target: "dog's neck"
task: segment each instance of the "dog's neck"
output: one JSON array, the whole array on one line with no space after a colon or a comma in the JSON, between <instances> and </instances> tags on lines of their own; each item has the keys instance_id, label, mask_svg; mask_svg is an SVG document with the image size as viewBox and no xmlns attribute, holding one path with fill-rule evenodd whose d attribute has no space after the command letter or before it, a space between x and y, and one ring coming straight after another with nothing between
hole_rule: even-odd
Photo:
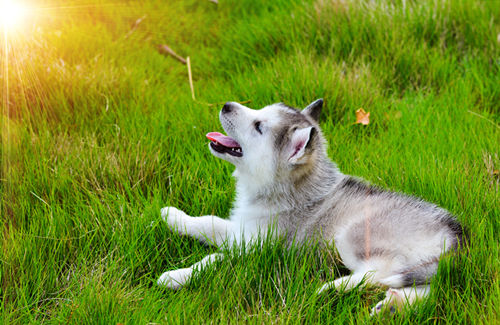
<instances>
[{"instance_id":1,"label":"dog's neck","mask_svg":"<svg viewBox=\"0 0 500 325\"><path fill-rule=\"evenodd\" d=\"M295 172L295 178L288 177L281 179L277 176L273 179L258 181L256 176L239 173L236 171L234 175L236 178L237 200L243 200L248 204L257 204L269 207L273 211L281 211L294 209L298 207L307 206L321 200L330 193L335 184L338 183L342 175L335 165L325 155L321 155L309 166L302 166L300 172Z\"/></svg>"}]
</instances>

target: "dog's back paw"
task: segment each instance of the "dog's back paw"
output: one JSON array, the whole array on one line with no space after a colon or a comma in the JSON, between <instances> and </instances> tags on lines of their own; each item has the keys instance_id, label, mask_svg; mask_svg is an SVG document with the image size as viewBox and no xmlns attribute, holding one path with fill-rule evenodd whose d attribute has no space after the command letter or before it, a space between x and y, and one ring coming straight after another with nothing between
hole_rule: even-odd
<instances>
[{"instance_id":1,"label":"dog's back paw","mask_svg":"<svg viewBox=\"0 0 500 325\"><path fill-rule=\"evenodd\" d=\"M423 286L409 287L405 287L396 289L392 288L388 289L385 299L377 303L375 307L371 311L371 316L381 313L385 311L389 311L393 313L402 308L405 304L410 305L417 301L417 300L422 299L428 296L430 291L430 285L421 285Z\"/></svg>"}]
</instances>

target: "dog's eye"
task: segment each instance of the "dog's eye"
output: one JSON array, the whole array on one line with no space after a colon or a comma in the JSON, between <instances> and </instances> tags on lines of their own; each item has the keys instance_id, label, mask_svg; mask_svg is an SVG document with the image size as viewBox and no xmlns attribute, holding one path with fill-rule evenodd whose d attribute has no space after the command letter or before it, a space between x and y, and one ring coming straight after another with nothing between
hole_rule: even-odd
<instances>
[{"instance_id":1,"label":"dog's eye","mask_svg":"<svg viewBox=\"0 0 500 325\"><path fill-rule=\"evenodd\" d=\"M262 133L261 126L261 122L259 121L255 122L254 124L256 131L260 133L261 135Z\"/></svg>"}]
</instances>

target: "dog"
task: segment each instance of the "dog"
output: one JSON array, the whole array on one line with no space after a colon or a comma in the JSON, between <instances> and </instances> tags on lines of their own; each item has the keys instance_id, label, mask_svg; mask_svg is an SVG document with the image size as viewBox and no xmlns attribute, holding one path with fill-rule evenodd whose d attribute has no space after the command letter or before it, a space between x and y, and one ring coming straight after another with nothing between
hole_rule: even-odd
<instances>
[{"instance_id":1,"label":"dog","mask_svg":"<svg viewBox=\"0 0 500 325\"><path fill-rule=\"evenodd\" d=\"M161 215L169 227L183 235L192 236L207 244L222 247L252 243L266 235L270 226L274 224L278 235L291 242L302 243L315 238L334 243L343 262L352 274L324 284L316 293L320 294L332 288L343 290L352 289L361 283L388 286L386 297L372 308L372 315L387 309L393 310L429 295L429 279L436 274L439 260L443 254L460 246L465 238L465 229L448 211L433 204L411 196L382 189L353 176L344 175L328 157L326 142L318 123L324 100L318 99L301 111L278 102L256 111L235 102L226 102L218 116L227 136L217 132L208 133L209 149L213 155L235 165L236 197L230 218L226 220L216 216L192 217L173 207L162 208ZM207 256L190 267L166 272L156 281L159 285L177 290L187 284L195 271L223 258L223 254L217 253Z\"/></svg>"}]
</instances>

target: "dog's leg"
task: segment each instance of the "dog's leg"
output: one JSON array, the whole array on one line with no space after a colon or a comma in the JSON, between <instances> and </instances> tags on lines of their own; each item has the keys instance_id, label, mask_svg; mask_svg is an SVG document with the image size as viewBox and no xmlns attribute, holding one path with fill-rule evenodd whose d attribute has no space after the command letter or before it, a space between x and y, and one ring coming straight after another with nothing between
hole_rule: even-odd
<instances>
[{"instance_id":1,"label":"dog's leg","mask_svg":"<svg viewBox=\"0 0 500 325\"><path fill-rule=\"evenodd\" d=\"M232 230L232 222L216 216L210 216L192 217L180 210L174 207L166 207L161 210L161 215L163 219L169 226L171 228L183 235L188 235L194 237L204 243L221 247L228 238L228 236Z\"/></svg>"},{"instance_id":2,"label":"dog's leg","mask_svg":"<svg viewBox=\"0 0 500 325\"><path fill-rule=\"evenodd\" d=\"M340 290L349 290L353 288L363 281L363 280L367 283L373 283L374 273L372 270L368 272L359 272L351 274L352 275L342 277L330 282L328 282L316 291L317 294L320 294L324 292L333 288Z\"/></svg>"},{"instance_id":3,"label":"dog's leg","mask_svg":"<svg viewBox=\"0 0 500 325\"><path fill-rule=\"evenodd\" d=\"M372 316L381 312L385 310L390 310L390 312L394 312L398 309L402 307L405 303L411 305L417 300L425 297L429 295L430 291L430 285L424 285L422 286L411 287L397 288L391 288L387 290L385 299L377 303L375 307L372 308L371 314Z\"/></svg>"},{"instance_id":4,"label":"dog's leg","mask_svg":"<svg viewBox=\"0 0 500 325\"><path fill-rule=\"evenodd\" d=\"M223 258L223 254L215 253L205 257L200 261L194 264L191 267L164 272L157 281L157 284L175 290L182 288L192 277L193 271L198 272L206 266L211 264L216 261Z\"/></svg>"}]
</instances>

